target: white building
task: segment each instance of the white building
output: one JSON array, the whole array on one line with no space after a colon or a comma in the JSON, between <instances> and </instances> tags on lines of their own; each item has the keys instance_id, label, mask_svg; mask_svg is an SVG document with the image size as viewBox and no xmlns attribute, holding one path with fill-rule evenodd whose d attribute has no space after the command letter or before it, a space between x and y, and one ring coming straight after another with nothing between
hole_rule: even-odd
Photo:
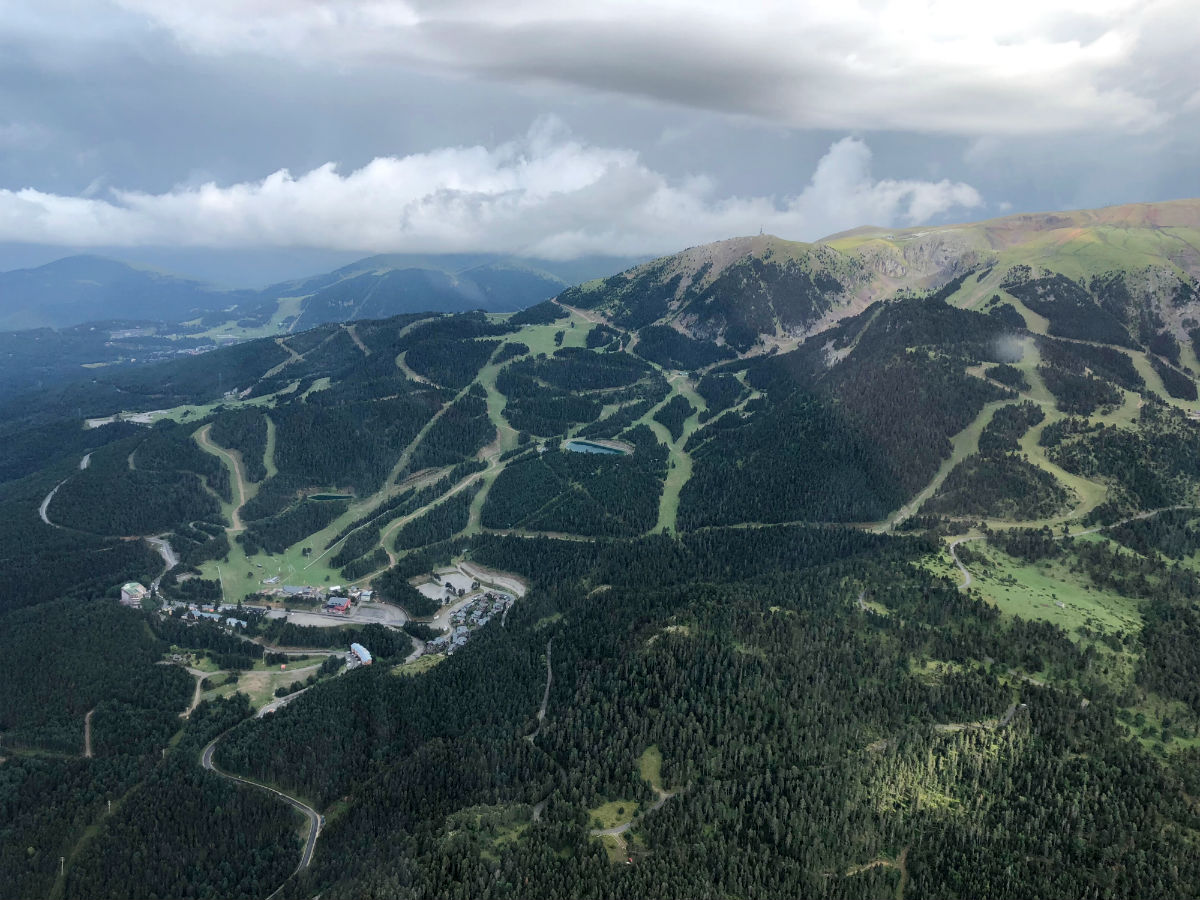
<instances>
[{"instance_id":1,"label":"white building","mask_svg":"<svg viewBox=\"0 0 1200 900\"><path fill-rule=\"evenodd\" d=\"M134 607L138 607L145 598L149 596L149 590L139 583L133 582L125 583L121 588L121 595L120 602L124 605Z\"/></svg>"}]
</instances>

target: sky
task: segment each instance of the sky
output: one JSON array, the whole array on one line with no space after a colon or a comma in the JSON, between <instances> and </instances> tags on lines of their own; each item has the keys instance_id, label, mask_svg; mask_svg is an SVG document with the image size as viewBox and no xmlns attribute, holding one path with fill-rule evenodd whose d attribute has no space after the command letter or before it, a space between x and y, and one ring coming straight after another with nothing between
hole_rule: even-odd
<instances>
[{"instance_id":1,"label":"sky","mask_svg":"<svg viewBox=\"0 0 1200 900\"><path fill-rule=\"evenodd\" d=\"M0 0L0 269L34 265L75 252L100 253L228 283L250 284L317 272L371 253L491 252L557 260L589 256L643 257L759 230L809 241L858 225L900 226L984 219L1005 214L1200 196L1200 34L1190 0L1006 0L1002 3L922 0L688 0L204 0Z\"/></svg>"}]
</instances>

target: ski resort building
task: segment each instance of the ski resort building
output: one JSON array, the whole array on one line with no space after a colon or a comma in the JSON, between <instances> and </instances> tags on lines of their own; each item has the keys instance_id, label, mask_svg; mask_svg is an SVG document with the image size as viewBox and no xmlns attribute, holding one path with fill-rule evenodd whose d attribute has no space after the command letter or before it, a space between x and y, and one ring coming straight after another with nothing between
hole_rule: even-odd
<instances>
[{"instance_id":1,"label":"ski resort building","mask_svg":"<svg viewBox=\"0 0 1200 900\"><path fill-rule=\"evenodd\" d=\"M131 582L124 584L121 588L121 595L120 602L124 605L134 607L140 606L142 601L149 595L149 591L141 583Z\"/></svg>"},{"instance_id":2,"label":"ski resort building","mask_svg":"<svg viewBox=\"0 0 1200 900\"><path fill-rule=\"evenodd\" d=\"M351 601L349 598L341 597L331 597L326 602L325 607L326 611L344 614L349 612Z\"/></svg>"},{"instance_id":3,"label":"ski resort building","mask_svg":"<svg viewBox=\"0 0 1200 900\"><path fill-rule=\"evenodd\" d=\"M372 656L368 650L360 644L356 643L352 643L350 647L351 654L356 658L361 665L370 665L372 662Z\"/></svg>"}]
</instances>

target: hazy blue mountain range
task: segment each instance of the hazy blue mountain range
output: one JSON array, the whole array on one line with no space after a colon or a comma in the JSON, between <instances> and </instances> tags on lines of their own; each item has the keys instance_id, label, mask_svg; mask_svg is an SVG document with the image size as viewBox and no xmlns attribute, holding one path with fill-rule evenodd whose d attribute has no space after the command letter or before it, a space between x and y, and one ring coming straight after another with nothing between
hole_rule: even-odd
<instances>
[{"instance_id":1,"label":"hazy blue mountain range","mask_svg":"<svg viewBox=\"0 0 1200 900\"><path fill-rule=\"evenodd\" d=\"M97 320L124 319L183 321L204 312L252 302L256 292L223 290L195 281L97 256L80 255L66 258L35 268L0 273L0 330L8 331L47 327L61 328Z\"/></svg>"},{"instance_id":2,"label":"hazy blue mountain range","mask_svg":"<svg viewBox=\"0 0 1200 900\"><path fill-rule=\"evenodd\" d=\"M345 319L379 317L417 311L514 311L553 296L571 284L621 269L634 261L628 259L596 258L559 262L480 254L420 256L395 254L369 257L327 273L281 282L260 290L230 289L109 258L87 255L67 257L41 266L0 273L0 331L67 327L101 320L128 319L176 324L192 321L200 331L229 324L236 337L251 337L247 330L282 326L286 330ZM279 303L286 298L290 301L281 311Z\"/></svg>"}]
</instances>

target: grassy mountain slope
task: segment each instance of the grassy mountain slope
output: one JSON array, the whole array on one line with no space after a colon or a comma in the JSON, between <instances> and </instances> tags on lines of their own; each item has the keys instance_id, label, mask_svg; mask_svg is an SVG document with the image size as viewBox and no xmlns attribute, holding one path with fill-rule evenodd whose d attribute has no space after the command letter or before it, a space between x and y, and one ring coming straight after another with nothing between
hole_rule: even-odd
<instances>
[{"instance_id":1,"label":"grassy mountain slope","mask_svg":"<svg viewBox=\"0 0 1200 900\"><path fill-rule=\"evenodd\" d=\"M944 275L953 263L1007 266L1020 264L1052 269L1072 278L1088 278L1112 270L1134 271L1150 266L1171 268L1200 277L1200 200L1190 199L1169 202L1136 204L1070 212L1015 215L976 223L902 229L861 228L824 238L820 243L844 253L855 254L883 276L903 280Z\"/></svg>"},{"instance_id":2,"label":"grassy mountain slope","mask_svg":"<svg viewBox=\"0 0 1200 900\"><path fill-rule=\"evenodd\" d=\"M1098 279L1120 287L1139 307L1153 308L1180 338L1200 317L1200 199L1063 213L1012 216L978 223L907 229L860 228L806 245L769 236L737 238L693 248L566 291L559 298L564 304L596 311L620 326L635 329L657 324L669 326L693 338L713 340L742 352L786 348L883 298L953 286L950 294L955 305L974 307L1000 291L1010 267L1027 266L1035 273L1049 272L1089 284Z\"/></svg>"}]
</instances>

